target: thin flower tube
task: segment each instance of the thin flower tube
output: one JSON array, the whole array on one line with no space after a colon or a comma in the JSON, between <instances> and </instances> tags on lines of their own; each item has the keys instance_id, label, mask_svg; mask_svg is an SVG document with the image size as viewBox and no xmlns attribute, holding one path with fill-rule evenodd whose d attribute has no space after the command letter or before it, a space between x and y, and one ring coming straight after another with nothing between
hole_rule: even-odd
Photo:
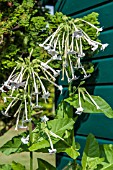
<instances>
[{"instance_id":1,"label":"thin flower tube","mask_svg":"<svg viewBox=\"0 0 113 170\"><path fill-rule=\"evenodd\" d=\"M79 106L75 112L76 114L81 115L84 109L82 107L80 94L80 90L78 88L78 94Z\"/></svg>"}]
</instances>

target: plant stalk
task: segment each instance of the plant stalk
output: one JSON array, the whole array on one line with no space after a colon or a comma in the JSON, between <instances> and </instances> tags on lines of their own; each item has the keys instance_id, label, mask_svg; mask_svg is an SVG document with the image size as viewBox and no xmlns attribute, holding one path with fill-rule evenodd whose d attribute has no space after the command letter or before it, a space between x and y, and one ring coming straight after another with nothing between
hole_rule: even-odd
<instances>
[{"instance_id":1,"label":"plant stalk","mask_svg":"<svg viewBox=\"0 0 113 170\"><path fill-rule=\"evenodd\" d=\"M28 87L28 111L29 119L31 119L31 99L30 97L31 91L30 87L31 85L29 80ZM30 120L29 125L29 144L31 147L32 143L32 123ZM30 151L30 170L33 170L33 153L34 152Z\"/></svg>"}]
</instances>

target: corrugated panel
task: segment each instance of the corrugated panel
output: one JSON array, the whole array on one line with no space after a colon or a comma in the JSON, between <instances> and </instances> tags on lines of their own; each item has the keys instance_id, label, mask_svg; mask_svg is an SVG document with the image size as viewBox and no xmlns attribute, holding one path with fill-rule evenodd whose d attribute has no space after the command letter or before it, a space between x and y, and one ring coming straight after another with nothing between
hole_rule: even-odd
<instances>
[{"instance_id":1,"label":"corrugated panel","mask_svg":"<svg viewBox=\"0 0 113 170\"><path fill-rule=\"evenodd\" d=\"M113 35L113 29L110 30L106 31L101 33L100 36L100 40L101 38L102 43L107 43L110 45L105 49L106 50L102 52L101 50L98 55L95 56L109 56L113 55L113 37L112 39Z\"/></svg>"},{"instance_id":2,"label":"corrugated panel","mask_svg":"<svg viewBox=\"0 0 113 170\"><path fill-rule=\"evenodd\" d=\"M113 27L113 20L111 16L113 11L113 1L109 3L95 8L89 9L91 10L86 10L86 11L76 15L72 15L73 18L79 18L89 14L93 12L95 12L99 13L99 22L101 23L101 27L102 25L104 29L106 28ZM70 13L71 15L71 10Z\"/></svg>"},{"instance_id":3,"label":"corrugated panel","mask_svg":"<svg viewBox=\"0 0 113 170\"><path fill-rule=\"evenodd\" d=\"M92 62L94 65L95 70L91 77L88 79L86 81L87 84L98 84L96 83L100 84L113 83L113 58L105 58L101 59L92 60L94 61Z\"/></svg>"},{"instance_id":4,"label":"corrugated panel","mask_svg":"<svg viewBox=\"0 0 113 170\"><path fill-rule=\"evenodd\" d=\"M96 1L85 0L85 4L84 1L84 0L79 1L75 0L70 0L72 1L66 0L58 0L55 6L55 11L63 11L61 12L67 15L71 14L69 13L74 13L79 12L84 9L84 10L90 7L90 8L94 6L95 5L101 5L106 2L108 2L108 0L106 0L102 1L104 0L98 0L98 2Z\"/></svg>"},{"instance_id":5,"label":"corrugated panel","mask_svg":"<svg viewBox=\"0 0 113 170\"><path fill-rule=\"evenodd\" d=\"M72 158L71 160L69 157L57 155L57 162L58 166L57 164L57 170L61 170L70 162L72 162Z\"/></svg>"}]
</instances>

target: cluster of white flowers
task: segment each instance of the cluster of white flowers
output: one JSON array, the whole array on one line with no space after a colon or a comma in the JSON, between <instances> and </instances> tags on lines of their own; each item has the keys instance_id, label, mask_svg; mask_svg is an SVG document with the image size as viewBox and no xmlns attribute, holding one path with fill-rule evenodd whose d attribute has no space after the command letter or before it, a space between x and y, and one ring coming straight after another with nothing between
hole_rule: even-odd
<instances>
[{"instance_id":1,"label":"cluster of white flowers","mask_svg":"<svg viewBox=\"0 0 113 170\"><path fill-rule=\"evenodd\" d=\"M89 78L90 74L87 74L82 64L81 65L81 60L84 56L85 58L85 53L83 51L83 42L87 42L91 47L91 50L94 51L98 49L100 47L101 50L103 50L109 45L107 44L103 44L97 41L92 40L77 24L77 22L74 23L71 21L66 24L60 24L56 31L51 35L41 44L39 44L39 46L44 48L51 56L51 58L48 62L48 63L53 60L61 60L62 64L62 80L64 80L64 74L65 74L69 83L74 80L78 79L78 78L75 74L75 68L78 69L82 69L84 75L83 79ZM97 30L97 35L98 33L98 32L102 31L102 28L99 28L88 22L84 20L80 19L77 20L88 24L90 26ZM74 58L74 63L73 61Z\"/></svg>"},{"instance_id":2,"label":"cluster of white flowers","mask_svg":"<svg viewBox=\"0 0 113 170\"><path fill-rule=\"evenodd\" d=\"M45 102L46 102L50 95L49 91L46 88L42 80L46 80L55 86L62 92L63 88L61 85L57 85L55 82L56 78L60 73L60 70L55 70L46 63L43 62L38 60L39 64L37 64L38 66L38 68L43 75L43 79L40 76L35 68L31 67L30 68L30 75L29 72L29 65L27 65L24 63L20 66L20 70L19 71L17 67L15 67L10 75L7 80L2 86L0 89L1 92L10 92L9 96L5 96L4 99L4 101L6 104L9 99L11 101L7 107L5 111L6 112L2 111L1 113L6 116L10 116L8 112L9 112L10 108L14 106L14 105L18 103L19 106L18 107L15 114L14 113L14 117L17 117L16 125L15 130L18 130L18 128L27 128L26 124L25 126L26 123L31 121L31 118L29 118L28 111L28 85L32 83L32 87L31 89L29 99L30 97L31 108L34 109L40 109L43 107L39 105L39 94ZM19 125L20 117L22 117L22 122L21 120L22 125ZM23 89L23 92L22 95L19 91L20 88ZM18 92L15 96L15 89Z\"/></svg>"}]
</instances>

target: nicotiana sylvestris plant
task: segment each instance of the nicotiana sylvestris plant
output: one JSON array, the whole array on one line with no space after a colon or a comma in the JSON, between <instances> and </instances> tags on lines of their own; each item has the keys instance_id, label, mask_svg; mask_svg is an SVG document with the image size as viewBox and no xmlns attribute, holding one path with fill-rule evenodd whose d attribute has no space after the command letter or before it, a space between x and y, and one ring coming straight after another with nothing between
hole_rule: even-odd
<instances>
[{"instance_id":1,"label":"nicotiana sylvestris plant","mask_svg":"<svg viewBox=\"0 0 113 170\"><path fill-rule=\"evenodd\" d=\"M49 152L50 154L55 153L64 152L68 154L75 161L80 154L78 151L80 147L78 143L75 142L74 133L74 124L79 116L83 113L104 113L108 118L113 118L113 113L112 109L101 97L97 96L90 95L88 91L82 86L85 79L91 76L87 71L82 62L83 58L86 57L84 48L86 43L94 53L98 48L104 50L109 44L103 44L90 38L88 34L83 30L80 23L84 24L84 23L95 30L95 34L99 35L98 34L103 28L99 28L87 21L82 19L70 19L65 22L60 24L56 30L41 44L39 44L40 47L45 49L51 57L45 62L38 59L32 59L33 48L28 57L24 58L25 59L20 58L17 64L8 78L4 83L0 89L3 94L3 98L6 105L6 110L1 112L3 115L8 116L12 115L11 108L14 107L14 117L16 117L16 125L15 130L21 129L25 128L28 132L20 134L18 137L14 137L11 141L7 142L4 146L0 148L0 151L8 155L17 152L30 151L30 170L33 170L33 151L42 152ZM56 77L60 75L62 74L61 80L64 80L65 76L66 76L69 86L69 97L62 101L59 105L57 109L57 113L53 120L49 120L49 119L46 115L40 116L36 119L37 123L34 128L32 124L34 120L33 116L35 112L39 112L42 108L40 98L47 103L50 93L46 86L46 82L53 84L60 92L62 94L63 89L62 85L58 85L56 82ZM40 160L39 161L39 168L55 169L54 167ZM53 68L51 64L54 61L59 61L63 67L56 70ZM73 88L72 82L79 79L80 84L76 87ZM97 159L101 162L96 164L96 165L101 163L101 166L104 166L104 163L102 164L103 159ZM73 106L75 109L75 116L73 116ZM85 170L85 165L83 165L81 169ZM79 75L75 73L79 70ZM82 79L80 75L82 73ZM3 149L7 147L7 150ZM78 166L75 167L77 170Z\"/></svg>"}]
</instances>

